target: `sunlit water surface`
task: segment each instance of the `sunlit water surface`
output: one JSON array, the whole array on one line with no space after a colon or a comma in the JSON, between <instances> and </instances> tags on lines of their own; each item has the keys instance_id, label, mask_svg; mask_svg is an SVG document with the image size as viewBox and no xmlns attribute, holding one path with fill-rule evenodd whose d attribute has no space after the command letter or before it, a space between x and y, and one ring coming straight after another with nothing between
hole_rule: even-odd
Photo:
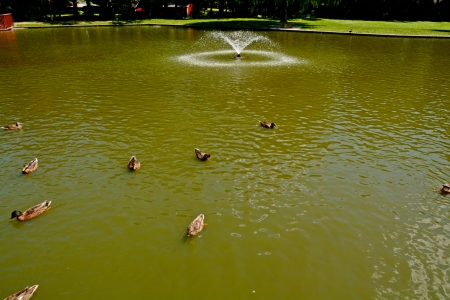
<instances>
[{"instance_id":1,"label":"sunlit water surface","mask_svg":"<svg viewBox=\"0 0 450 300\"><path fill-rule=\"evenodd\" d=\"M437 192L442 184L450 181L450 70L450 40L317 35L282 32L258 32L277 46L266 49L264 45L251 44L241 52L245 59L233 60L233 50L222 43L204 45L205 30L141 27L18 30L0 33L0 123L24 122L22 131L0 133L0 172L3 184L0 190L0 299L34 283L41 285L32 299L435 299L450 298L450 198ZM12 210L23 210L46 199L52 200L52 209L37 218L26 222L7 222ZM185 238L186 226L201 212L209 225L196 237ZM41 167L29 176L21 174L22 164L37 156ZM142 161L141 169L133 173L125 167L132 154ZM195 158L194 147L211 153L211 160L202 163ZM278 128L270 130L258 126L258 119L277 123ZM289 63L268 63L285 58L289 58Z\"/></svg>"}]
</instances>

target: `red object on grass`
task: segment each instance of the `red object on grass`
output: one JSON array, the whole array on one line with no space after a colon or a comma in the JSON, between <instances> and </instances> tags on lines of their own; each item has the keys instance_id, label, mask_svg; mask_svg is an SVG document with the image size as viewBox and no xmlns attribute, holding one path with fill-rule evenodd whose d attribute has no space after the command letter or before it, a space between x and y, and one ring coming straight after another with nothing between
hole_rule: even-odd
<instances>
[{"instance_id":1,"label":"red object on grass","mask_svg":"<svg viewBox=\"0 0 450 300\"><path fill-rule=\"evenodd\" d=\"M13 28L14 26L13 18L11 13L7 13L9 14L0 14L0 30L8 30Z\"/></svg>"}]
</instances>

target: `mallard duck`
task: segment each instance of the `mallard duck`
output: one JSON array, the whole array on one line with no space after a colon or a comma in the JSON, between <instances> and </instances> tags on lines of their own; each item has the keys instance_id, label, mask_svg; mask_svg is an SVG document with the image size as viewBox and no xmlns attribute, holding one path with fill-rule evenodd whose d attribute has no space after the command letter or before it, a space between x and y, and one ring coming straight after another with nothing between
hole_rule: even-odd
<instances>
[{"instance_id":1,"label":"mallard duck","mask_svg":"<svg viewBox=\"0 0 450 300\"><path fill-rule=\"evenodd\" d=\"M195 148L195 152L198 159L202 161L206 161L209 157L210 159L210 154L206 153L205 153L201 151L197 148Z\"/></svg>"},{"instance_id":2,"label":"mallard duck","mask_svg":"<svg viewBox=\"0 0 450 300\"><path fill-rule=\"evenodd\" d=\"M132 156L128 164L128 168L131 170L136 170L140 168L140 163L138 159L134 156Z\"/></svg>"},{"instance_id":3,"label":"mallard duck","mask_svg":"<svg viewBox=\"0 0 450 300\"><path fill-rule=\"evenodd\" d=\"M7 125L1 127L2 129L7 130L13 130L22 129L22 124L24 123L16 122L15 124Z\"/></svg>"},{"instance_id":4,"label":"mallard duck","mask_svg":"<svg viewBox=\"0 0 450 300\"><path fill-rule=\"evenodd\" d=\"M276 127L278 126L274 123L272 122L268 122L260 121L259 122L263 127L272 129Z\"/></svg>"},{"instance_id":5,"label":"mallard duck","mask_svg":"<svg viewBox=\"0 0 450 300\"><path fill-rule=\"evenodd\" d=\"M4 299L5 300L26 300L30 299L38 287L38 285L32 285L34 286L24 288L24 289Z\"/></svg>"},{"instance_id":6,"label":"mallard duck","mask_svg":"<svg viewBox=\"0 0 450 300\"><path fill-rule=\"evenodd\" d=\"M203 214L199 214L196 219L193 220L190 224L187 229L187 236L193 236L197 234L203 229L204 225L204 216Z\"/></svg>"},{"instance_id":7,"label":"mallard duck","mask_svg":"<svg viewBox=\"0 0 450 300\"><path fill-rule=\"evenodd\" d=\"M444 193L445 193L449 194L450 192L450 183L446 183L448 184L444 184L442 188L441 187L441 192Z\"/></svg>"},{"instance_id":8,"label":"mallard duck","mask_svg":"<svg viewBox=\"0 0 450 300\"><path fill-rule=\"evenodd\" d=\"M10 221L16 217L17 217L17 220L22 221L28 220L38 216L50 208L51 200L47 200L43 202L32 207L28 209L23 213L17 210L12 212L11 215Z\"/></svg>"},{"instance_id":9,"label":"mallard duck","mask_svg":"<svg viewBox=\"0 0 450 300\"><path fill-rule=\"evenodd\" d=\"M23 166L22 173L24 174L28 174L34 171L38 168L38 160L39 159L35 158L33 160L28 163L25 163Z\"/></svg>"}]
</instances>

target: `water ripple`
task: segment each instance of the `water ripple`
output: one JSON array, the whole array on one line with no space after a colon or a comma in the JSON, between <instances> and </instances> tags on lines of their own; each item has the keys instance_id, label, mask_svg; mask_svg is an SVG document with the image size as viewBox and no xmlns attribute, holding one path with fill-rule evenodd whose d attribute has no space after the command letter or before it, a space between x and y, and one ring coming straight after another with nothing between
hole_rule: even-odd
<instances>
[{"instance_id":1,"label":"water ripple","mask_svg":"<svg viewBox=\"0 0 450 300\"><path fill-rule=\"evenodd\" d=\"M305 62L284 54L277 52L258 50L246 50L244 54L250 57L239 59L232 59L236 52L231 50L221 50L219 51L211 51L182 55L177 58L180 62L186 63L190 65L206 67L255 67L266 66L264 67L273 66L271 67L278 66L291 65ZM228 62L223 60L228 58Z\"/></svg>"}]
</instances>

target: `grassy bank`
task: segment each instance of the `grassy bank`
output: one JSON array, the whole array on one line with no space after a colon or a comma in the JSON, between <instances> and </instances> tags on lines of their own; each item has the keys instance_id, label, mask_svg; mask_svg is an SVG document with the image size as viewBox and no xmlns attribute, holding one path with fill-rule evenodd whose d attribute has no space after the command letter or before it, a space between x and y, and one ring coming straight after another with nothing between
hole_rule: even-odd
<instances>
[{"instance_id":1,"label":"grassy bank","mask_svg":"<svg viewBox=\"0 0 450 300\"><path fill-rule=\"evenodd\" d=\"M293 19L289 20L289 26L297 30L336 32L347 33L351 30L354 33L377 34L416 35L450 36L450 22L403 21L372 21L350 20L304 18L302 19ZM21 27L25 28L45 26L91 26L114 25L142 25L151 24L207 27L212 28L258 29L265 28L280 28L280 22L276 20L257 18L238 19L234 18L232 19L189 19L185 20L163 19L130 20L126 21L77 21L29 22L16 22L15 27Z\"/></svg>"}]
</instances>

